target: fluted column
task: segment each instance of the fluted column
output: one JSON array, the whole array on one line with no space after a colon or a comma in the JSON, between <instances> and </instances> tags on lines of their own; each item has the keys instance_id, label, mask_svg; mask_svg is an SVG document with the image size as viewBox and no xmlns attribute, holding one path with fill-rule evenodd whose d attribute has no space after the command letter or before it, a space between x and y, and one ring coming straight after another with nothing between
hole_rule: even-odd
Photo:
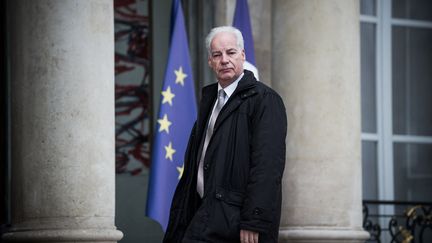
<instances>
[{"instance_id":1,"label":"fluted column","mask_svg":"<svg viewBox=\"0 0 432 243\"><path fill-rule=\"evenodd\" d=\"M280 234L280 242L363 242L369 235L362 229L361 184L360 102L359 53L359 0L273 0L272 85L283 97L287 108L288 120L287 159L283 185L283 201Z\"/></svg>"},{"instance_id":2,"label":"fluted column","mask_svg":"<svg viewBox=\"0 0 432 243\"><path fill-rule=\"evenodd\" d=\"M115 178L114 163L115 156L114 123L114 63L113 0L88 1L76 0L61 1L55 0L9 0L8 5L9 50L11 86L12 186L12 230L2 238L14 242L117 242L123 235L114 225Z\"/></svg>"}]
</instances>

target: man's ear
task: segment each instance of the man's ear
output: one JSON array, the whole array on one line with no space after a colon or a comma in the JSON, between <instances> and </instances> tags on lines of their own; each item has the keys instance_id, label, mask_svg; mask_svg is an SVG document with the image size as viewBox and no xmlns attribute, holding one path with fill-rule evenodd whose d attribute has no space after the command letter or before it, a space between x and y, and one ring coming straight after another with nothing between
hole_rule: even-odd
<instances>
[{"instance_id":1,"label":"man's ear","mask_svg":"<svg viewBox=\"0 0 432 243\"><path fill-rule=\"evenodd\" d=\"M211 60L209 55L208 59L208 63L209 67L213 67L211 65Z\"/></svg>"},{"instance_id":2,"label":"man's ear","mask_svg":"<svg viewBox=\"0 0 432 243\"><path fill-rule=\"evenodd\" d=\"M242 51L243 61L247 60L246 59L246 56L244 48Z\"/></svg>"}]
</instances>

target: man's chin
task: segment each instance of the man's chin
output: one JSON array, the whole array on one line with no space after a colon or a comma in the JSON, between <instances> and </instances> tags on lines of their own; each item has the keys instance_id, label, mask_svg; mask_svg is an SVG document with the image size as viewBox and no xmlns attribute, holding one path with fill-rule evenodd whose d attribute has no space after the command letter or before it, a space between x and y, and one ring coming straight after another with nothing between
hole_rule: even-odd
<instances>
[{"instance_id":1,"label":"man's chin","mask_svg":"<svg viewBox=\"0 0 432 243\"><path fill-rule=\"evenodd\" d=\"M229 72L220 72L218 76L219 79L222 80L228 80L232 79L235 75L233 72L227 71Z\"/></svg>"},{"instance_id":2,"label":"man's chin","mask_svg":"<svg viewBox=\"0 0 432 243\"><path fill-rule=\"evenodd\" d=\"M231 82L229 81L233 80L233 75L223 75L225 76L220 76L219 75L218 80L225 82Z\"/></svg>"}]
</instances>

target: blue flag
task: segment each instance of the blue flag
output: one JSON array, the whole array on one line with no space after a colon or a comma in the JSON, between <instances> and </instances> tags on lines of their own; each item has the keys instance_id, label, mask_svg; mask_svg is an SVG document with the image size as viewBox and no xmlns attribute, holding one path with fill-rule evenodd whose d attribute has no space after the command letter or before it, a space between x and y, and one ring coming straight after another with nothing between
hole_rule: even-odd
<instances>
[{"instance_id":1,"label":"blue flag","mask_svg":"<svg viewBox=\"0 0 432 243\"><path fill-rule=\"evenodd\" d=\"M237 0L234 15L233 22L233 26L240 30L242 33L244 40L245 51L246 57L246 61L244 64L244 68L249 70L253 72L256 78L258 79L258 71L256 67L255 57L254 52L254 46L252 32L251 24L248 5L247 0Z\"/></svg>"},{"instance_id":2,"label":"blue flag","mask_svg":"<svg viewBox=\"0 0 432 243\"><path fill-rule=\"evenodd\" d=\"M167 68L165 73L165 77L161 94L161 103L155 133L155 139L153 144L152 163L150 173L149 186L147 198L147 216L159 222L164 230L166 230L172 198L178 182L182 175L184 166L183 158L187 145L189 135L197 115L196 101L189 55L189 51L184 22L184 18L180 0L174 0L173 14L174 18Z\"/></svg>"}]
</instances>

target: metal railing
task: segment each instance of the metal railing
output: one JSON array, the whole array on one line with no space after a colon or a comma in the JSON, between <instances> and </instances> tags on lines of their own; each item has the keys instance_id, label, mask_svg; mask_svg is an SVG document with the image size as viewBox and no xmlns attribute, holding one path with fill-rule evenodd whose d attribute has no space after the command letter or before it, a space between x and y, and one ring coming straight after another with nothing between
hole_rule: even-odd
<instances>
[{"instance_id":1,"label":"metal railing","mask_svg":"<svg viewBox=\"0 0 432 243\"><path fill-rule=\"evenodd\" d=\"M398 243L432 243L432 202L413 202L393 201L363 200L363 228L369 232L371 236L367 242L375 242L379 243L383 242Z\"/></svg>"}]
</instances>

